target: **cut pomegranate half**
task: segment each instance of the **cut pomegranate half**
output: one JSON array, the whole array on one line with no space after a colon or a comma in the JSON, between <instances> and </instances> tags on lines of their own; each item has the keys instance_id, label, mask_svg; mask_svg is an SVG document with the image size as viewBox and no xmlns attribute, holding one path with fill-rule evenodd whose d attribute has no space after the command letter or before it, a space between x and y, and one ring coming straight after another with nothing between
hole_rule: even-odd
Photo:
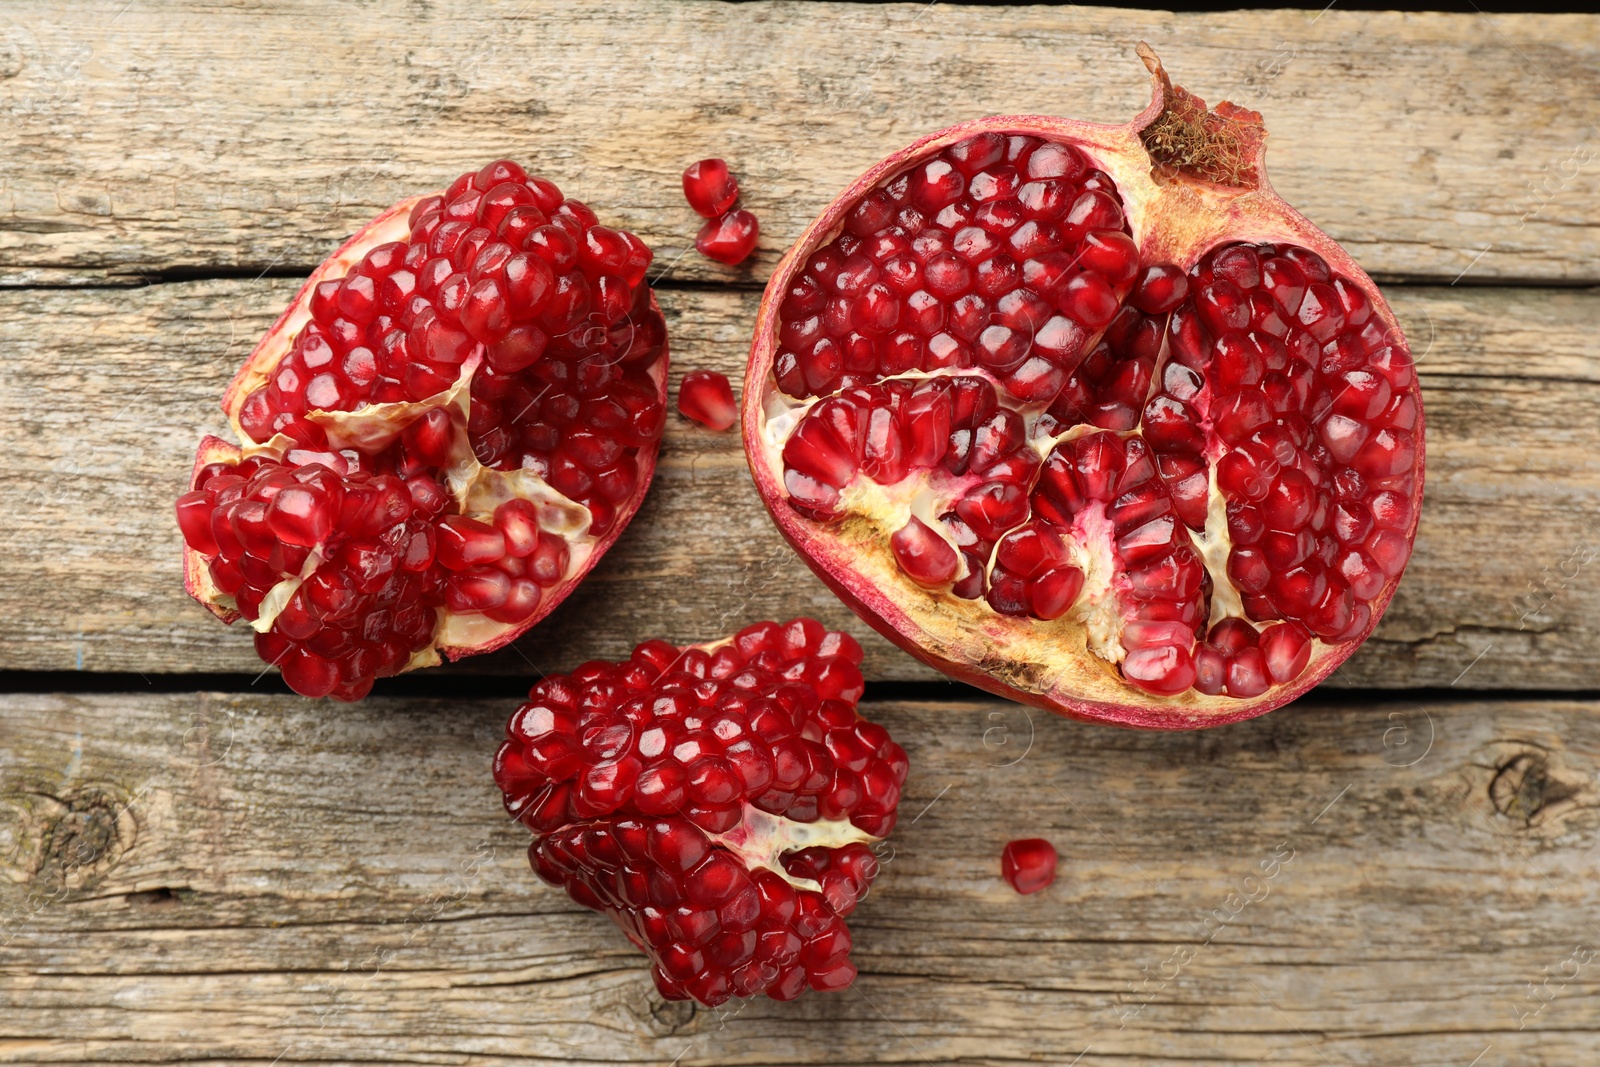
<instances>
[{"instance_id":1,"label":"cut pomegranate half","mask_svg":"<svg viewBox=\"0 0 1600 1067\"><path fill-rule=\"evenodd\" d=\"M408 199L383 213L318 267L237 373L222 402L241 444L205 439L188 492L178 503L188 591L226 623L243 616L254 628L259 653L301 694L359 700L377 678L506 645L551 611L598 561L637 510L652 477L666 410L667 346L664 321L644 276L652 253L636 236L601 226L589 208L507 160L459 177L444 193Z\"/></svg>"},{"instance_id":2,"label":"cut pomegranate half","mask_svg":"<svg viewBox=\"0 0 1600 1067\"><path fill-rule=\"evenodd\" d=\"M1284 704L1330 673L1369 635L1393 594L1415 538L1423 484L1423 422L1418 380L1400 327L1374 284L1339 246L1276 196L1264 176L1261 116L1225 103L1213 110L1169 81L1153 53L1139 46L1155 86L1152 105L1128 125L1108 126L1042 116L988 118L931 135L873 167L810 225L770 279L758 321L743 394L744 441L757 486L782 532L823 579L880 632L929 664L994 692L1080 718L1143 728L1190 729L1248 718Z\"/></svg>"},{"instance_id":3,"label":"cut pomegranate half","mask_svg":"<svg viewBox=\"0 0 1600 1067\"><path fill-rule=\"evenodd\" d=\"M892 829L908 765L905 754L884 729L859 717L855 705L863 690L860 645L810 619L753 624L727 640L680 648L662 641L645 642L623 663L588 662L570 674L542 679L510 721L493 769L508 811L535 832L529 858L538 876L611 919L650 957L656 987L669 999L692 998L709 1005L760 993L787 1001L806 989L843 989L857 972L849 957L852 940L844 922L879 871L872 844Z\"/></svg>"}]
</instances>

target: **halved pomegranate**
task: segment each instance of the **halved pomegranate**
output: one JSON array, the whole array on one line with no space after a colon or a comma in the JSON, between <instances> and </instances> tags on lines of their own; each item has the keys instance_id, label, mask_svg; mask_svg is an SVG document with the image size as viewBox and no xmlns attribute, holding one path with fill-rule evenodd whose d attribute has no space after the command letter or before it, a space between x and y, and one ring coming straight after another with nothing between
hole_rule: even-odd
<instances>
[{"instance_id":1,"label":"halved pomegranate","mask_svg":"<svg viewBox=\"0 0 1600 1067\"><path fill-rule=\"evenodd\" d=\"M1369 635L1395 590L1415 538L1423 481L1423 420L1417 377L1399 325L1373 283L1340 247L1275 195L1264 176L1261 116L1226 103L1213 110L1169 81L1155 55L1139 45L1154 84L1153 103L1128 125L1108 126L1043 116L998 117L964 124L925 138L870 169L810 225L770 279L759 317L743 395L745 444L757 486L781 530L823 580L887 637L932 666L1006 696L1084 719L1145 728L1187 729L1249 718L1286 703L1327 675Z\"/></svg>"},{"instance_id":2,"label":"halved pomegranate","mask_svg":"<svg viewBox=\"0 0 1600 1067\"><path fill-rule=\"evenodd\" d=\"M222 401L241 443L202 441L189 493L178 500L187 589L225 623L243 617L255 628L258 652L301 694L359 700L379 677L503 646L550 612L604 554L636 511L651 480L665 418L668 353L664 321L645 277L652 252L634 235L602 226L589 208L507 160L461 176L444 193L408 199L386 211L320 265L239 370Z\"/></svg>"},{"instance_id":3,"label":"halved pomegranate","mask_svg":"<svg viewBox=\"0 0 1600 1067\"><path fill-rule=\"evenodd\" d=\"M908 766L905 753L884 728L859 717L855 705L863 690L860 645L808 618L783 623L757 623L724 640L680 648L663 641L646 641L623 663L588 662L568 675L543 678L511 719L493 767L507 810L535 833L529 859L538 875L585 906L606 913L651 960L656 987L669 999L693 998L710 1005L759 993L789 1001L807 988L837 991L854 979L850 934L844 922L880 870L872 845L892 829Z\"/></svg>"}]
</instances>

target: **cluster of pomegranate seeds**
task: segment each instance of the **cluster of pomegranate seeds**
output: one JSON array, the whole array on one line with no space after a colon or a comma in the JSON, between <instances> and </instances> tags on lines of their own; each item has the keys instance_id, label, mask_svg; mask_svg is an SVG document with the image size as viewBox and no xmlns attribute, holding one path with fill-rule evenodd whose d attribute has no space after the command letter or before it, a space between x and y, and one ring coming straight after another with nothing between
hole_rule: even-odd
<instances>
[{"instance_id":1,"label":"cluster of pomegranate seeds","mask_svg":"<svg viewBox=\"0 0 1600 1067\"><path fill-rule=\"evenodd\" d=\"M1138 275L1139 260L1114 183L1073 147L1030 137L987 133L953 145L865 196L845 217L844 232L813 254L780 303L779 349L774 366L779 388L793 398L811 397L906 372L983 367L1019 401L1046 401L1059 394L1092 342L1112 321Z\"/></svg>"},{"instance_id":2,"label":"cluster of pomegranate seeds","mask_svg":"<svg viewBox=\"0 0 1600 1067\"><path fill-rule=\"evenodd\" d=\"M402 672L416 653L432 646L441 610L514 624L531 618L547 592L567 577L569 550L565 539L541 529L537 504L513 498L482 519L461 514L439 468L449 449L450 418L437 407L414 421L393 445L373 456L351 449L336 453L291 449L281 462L264 455L204 465L195 475L192 490L177 500L177 519L189 547L206 558L211 581L254 624L270 606L269 628L257 631L256 647L263 660L280 668L288 686L303 695L355 701L368 693L375 679Z\"/></svg>"},{"instance_id":3,"label":"cluster of pomegranate seeds","mask_svg":"<svg viewBox=\"0 0 1600 1067\"><path fill-rule=\"evenodd\" d=\"M1208 251L1188 273L1164 262L1142 266L1113 182L1071 145L988 132L950 146L871 190L844 214L843 232L814 252L780 298L773 377L792 414L782 444L782 484L795 511L825 523L864 513L892 523L888 547L900 569L916 586L986 603L996 613L1045 624L1070 615L1095 653L1148 693L1255 697L1302 674L1318 640L1336 645L1366 632L1376 599L1407 562L1417 474L1415 373L1405 346L1379 320L1365 291L1307 248L1286 244L1225 244Z\"/></svg>"},{"instance_id":4,"label":"cluster of pomegranate seeds","mask_svg":"<svg viewBox=\"0 0 1600 1067\"><path fill-rule=\"evenodd\" d=\"M1038 892L1048 887L1055 879L1058 855L1054 847L1045 839L1022 839L1008 842L1002 850L1001 862L1002 876L1009 885L1020 894L1026 895Z\"/></svg>"},{"instance_id":5,"label":"cluster of pomegranate seeds","mask_svg":"<svg viewBox=\"0 0 1600 1067\"><path fill-rule=\"evenodd\" d=\"M740 264L754 251L759 235L757 218L747 210L735 208L739 194L736 180L723 160L714 158L699 161L685 170L682 177L685 198L696 213L708 219L697 236L695 248L707 257L730 266Z\"/></svg>"},{"instance_id":6,"label":"cluster of pomegranate seeds","mask_svg":"<svg viewBox=\"0 0 1600 1067\"><path fill-rule=\"evenodd\" d=\"M683 649L658 640L641 644L625 663L593 662L539 682L510 721L493 769L508 810L536 834L529 854L535 872L580 903L607 914L651 958L653 979L664 996L713 1004L759 993L787 1001L805 989L840 989L854 978L850 934L844 922L878 871L870 844L891 830L907 768L906 755L883 728L858 717L855 705L863 690L858 643L809 619L752 625L726 641Z\"/></svg>"},{"instance_id":7,"label":"cluster of pomegranate seeds","mask_svg":"<svg viewBox=\"0 0 1600 1067\"><path fill-rule=\"evenodd\" d=\"M1364 291L1350 279L1334 274L1316 253L1295 246L1235 244L1213 250L1191 271L1190 296L1171 316L1166 373L1145 408L1142 432L1166 470L1183 473L1210 464L1227 503L1228 571L1251 620L1291 619L1327 642L1350 640L1364 631L1371 618L1371 602L1408 561L1417 460L1415 370L1408 352L1376 316ZM1201 419L1211 430L1202 438Z\"/></svg>"},{"instance_id":8,"label":"cluster of pomegranate seeds","mask_svg":"<svg viewBox=\"0 0 1600 1067\"><path fill-rule=\"evenodd\" d=\"M636 451L658 440L666 414L653 373L664 354L665 328L645 280L652 253L635 235L600 225L591 209L510 161L499 161L459 177L443 194L422 199L410 211L408 238L372 248L350 274L318 283L310 301L310 317L266 382L243 400L239 425L257 443L281 432L315 447L319 431L305 417L311 411L353 411L370 404L429 400L456 384L473 355L483 356L471 380L470 440L480 462L493 468L535 470L560 492L592 509L594 534L604 534L639 482Z\"/></svg>"},{"instance_id":9,"label":"cluster of pomegranate seeds","mask_svg":"<svg viewBox=\"0 0 1600 1067\"><path fill-rule=\"evenodd\" d=\"M678 395L678 409L682 415L714 431L721 432L730 429L737 420L738 414L728 378L718 372L697 370L686 373L680 383Z\"/></svg>"}]
</instances>

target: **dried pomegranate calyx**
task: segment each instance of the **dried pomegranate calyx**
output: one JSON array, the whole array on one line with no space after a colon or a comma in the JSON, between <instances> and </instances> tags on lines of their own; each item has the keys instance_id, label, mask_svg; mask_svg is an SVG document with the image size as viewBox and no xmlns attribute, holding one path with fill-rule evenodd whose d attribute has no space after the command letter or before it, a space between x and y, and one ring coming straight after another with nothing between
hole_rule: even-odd
<instances>
[{"instance_id":1,"label":"dried pomegranate calyx","mask_svg":"<svg viewBox=\"0 0 1600 1067\"><path fill-rule=\"evenodd\" d=\"M1316 682L1364 640L1392 596L1415 534L1422 484L1422 417L1416 375L1399 326L1372 282L1338 246L1273 194L1262 167L1260 116L1225 103L1214 109L1173 85L1145 49L1154 101L1133 123L1112 127L1036 115L980 120L925 138L868 171L809 227L767 286L745 382L744 441L758 488L781 529L817 573L879 630L932 665L1005 694L1088 719L1167 728L1217 724L1270 710Z\"/></svg>"}]
</instances>

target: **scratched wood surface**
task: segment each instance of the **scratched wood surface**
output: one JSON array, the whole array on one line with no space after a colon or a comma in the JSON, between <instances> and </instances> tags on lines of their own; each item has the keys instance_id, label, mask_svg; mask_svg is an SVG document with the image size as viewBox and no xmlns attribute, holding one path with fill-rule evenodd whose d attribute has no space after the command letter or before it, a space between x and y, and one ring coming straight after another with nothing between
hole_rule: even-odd
<instances>
[{"instance_id":1,"label":"scratched wood surface","mask_svg":"<svg viewBox=\"0 0 1600 1067\"><path fill-rule=\"evenodd\" d=\"M1600 726L1594 703L1402 701L1354 708L1317 702L1217 733L1157 736L1075 726L993 700L874 704L866 710L906 742L913 769L881 878L851 921L861 975L853 992L708 1010L663 1002L618 931L528 874L525 831L500 812L485 765L509 707L501 701L374 700L334 713L295 698L204 694L17 697L0 709L9 751L0 786L0 1062L405 1063L914 1063L1168 1063L1464 1067L1490 1047L1481 1063L1572 1067L1600 1056L1595 887L1600 880ZM999 844L1015 835L1047 835L1063 854L1059 881L1039 896L1018 897L997 878Z\"/></svg>"},{"instance_id":2,"label":"scratched wood surface","mask_svg":"<svg viewBox=\"0 0 1600 1067\"><path fill-rule=\"evenodd\" d=\"M16 0L0 10L0 623L0 975L0 1063L936 1063L1566 1065L1600 1060L1596 897L1599 818L1600 506L1600 20L1585 16L1464 16L1298 11L1180 15L1078 7L684 3L384 4ZM913 774L884 876L852 922L863 976L851 993L709 1011L661 1002L617 932L530 877L521 829L501 818L485 766L511 702L394 696L340 709L257 692L248 635L220 627L182 595L170 508L224 382L312 265L378 208L502 153L529 162L657 249L677 375L701 366L739 377L759 289L783 249L838 188L916 135L983 113L1046 111L1121 122L1148 100L1132 43L1149 39L1186 86L1266 113L1274 184L1381 279L1418 352L1429 421L1428 496L1414 562L1379 632L1315 697L1266 719L1198 736L1151 737L1076 726L958 690L868 707L911 751ZM875 689L934 676L865 631L781 543L753 495L737 442L671 421L653 494L621 542L572 600L513 649L434 672L518 677L622 652L643 636L709 637L758 618L810 613L863 636ZM685 163L712 153L732 160L764 231L753 263L732 271L685 253L696 227L675 181ZM1002 841L1039 834L1062 849L1063 877L1037 898L1011 895L995 872ZM103 674L180 692L28 692L90 686ZM182 692L196 674L231 676L234 692Z\"/></svg>"},{"instance_id":3,"label":"scratched wood surface","mask_svg":"<svg viewBox=\"0 0 1600 1067\"><path fill-rule=\"evenodd\" d=\"M200 434L226 431L216 400L237 362L296 288L294 280L212 280L123 289L0 289L0 350L7 353L0 425L27 428L0 451L0 512L10 516L0 557L0 668L168 673L259 671L248 629L222 627L184 595L171 501L182 491ZM1600 299L1592 290L1395 286L1393 304L1417 343L1428 418L1428 490L1416 555L1379 632L1342 669L1332 684L1389 687L1448 686L1457 681L1489 687L1586 689L1600 681L1600 594L1592 570L1600 543L1600 368L1594 330ZM625 653L647 634L706 638L762 618L806 612L859 634L869 650L868 675L876 679L930 679L933 674L871 633L789 551L754 495L736 434L712 434L672 417L654 490L622 540L571 600L509 651L464 661L455 671L517 675ZM739 382L757 293L725 289L663 291L675 356L674 378L690 367L715 367Z\"/></svg>"}]
</instances>

